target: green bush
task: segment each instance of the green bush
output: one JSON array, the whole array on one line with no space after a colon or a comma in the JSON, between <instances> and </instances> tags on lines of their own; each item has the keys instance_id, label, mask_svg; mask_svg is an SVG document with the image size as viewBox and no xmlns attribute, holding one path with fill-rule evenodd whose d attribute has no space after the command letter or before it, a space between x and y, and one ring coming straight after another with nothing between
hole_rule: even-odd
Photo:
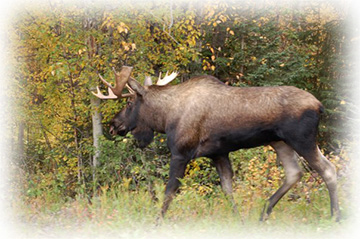
<instances>
[{"instance_id":1,"label":"green bush","mask_svg":"<svg viewBox=\"0 0 360 239\"><path fill-rule=\"evenodd\" d=\"M137 190L143 187L151 189L155 181L160 180L165 180L168 176L168 163L170 158L170 154L164 141L164 135L157 135L153 143L143 150L137 148L135 140L130 134L126 137L116 137L115 140L109 140L102 138L100 146L100 156L99 161L100 165L96 169L95 173L97 183L100 185L116 186L121 185L127 189L132 190Z\"/></svg>"}]
</instances>

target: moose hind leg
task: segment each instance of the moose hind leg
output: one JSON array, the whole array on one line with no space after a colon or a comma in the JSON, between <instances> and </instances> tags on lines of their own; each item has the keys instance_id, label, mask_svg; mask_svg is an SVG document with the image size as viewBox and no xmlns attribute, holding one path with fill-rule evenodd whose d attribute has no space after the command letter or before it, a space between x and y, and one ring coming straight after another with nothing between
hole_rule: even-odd
<instances>
[{"instance_id":1,"label":"moose hind leg","mask_svg":"<svg viewBox=\"0 0 360 239\"><path fill-rule=\"evenodd\" d=\"M331 215L335 217L336 221L339 221L341 217L340 212L338 199L337 186L337 182L336 169L334 165L328 160L323 155L318 147L315 147L315 149L303 155L305 159L309 164L311 168L318 172L323 179L327 187L329 193L330 199L331 211Z\"/></svg>"},{"instance_id":2,"label":"moose hind leg","mask_svg":"<svg viewBox=\"0 0 360 239\"><path fill-rule=\"evenodd\" d=\"M289 146L282 141L278 141L280 142L275 142L270 145L275 149L278 158L282 164L285 172L285 179L283 184L268 200L263 209L260 219L260 221L266 220L272 211L273 208L282 197L300 180L302 176L302 172L298 164L297 159L297 155L295 151Z\"/></svg>"}]
</instances>

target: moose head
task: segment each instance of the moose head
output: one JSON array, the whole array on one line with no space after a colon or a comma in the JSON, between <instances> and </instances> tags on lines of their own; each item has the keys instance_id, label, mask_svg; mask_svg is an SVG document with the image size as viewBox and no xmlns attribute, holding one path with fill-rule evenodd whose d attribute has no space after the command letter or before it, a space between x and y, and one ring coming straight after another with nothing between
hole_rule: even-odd
<instances>
[{"instance_id":1,"label":"moose head","mask_svg":"<svg viewBox=\"0 0 360 239\"><path fill-rule=\"evenodd\" d=\"M132 133L139 144L140 149L146 147L152 140L154 136L154 131L143 122L142 117L139 118L139 113L145 110L147 104L144 99L149 91L149 87L154 88L158 86L164 86L176 78L178 73L174 72L170 74L166 73L165 77L161 79L161 73L158 79L156 85L153 85L150 77L146 77L143 86L137 81L131 77L132 67L127 66L123 66L120 72L117 72L113 67L113 71L115 76L115 86L113 86L109 83L100 75L99 76L103 83L108 86L108 95L103 95L97 86L97 93L91 92L97 97L104 100L111 99L118 99L127 98L127 102L125 107L113 117L110 123L109 133L112 135L116 135L125 136L128 132ZM125 86L129 93L123 93Z\"/></svg>"}]
</instances>

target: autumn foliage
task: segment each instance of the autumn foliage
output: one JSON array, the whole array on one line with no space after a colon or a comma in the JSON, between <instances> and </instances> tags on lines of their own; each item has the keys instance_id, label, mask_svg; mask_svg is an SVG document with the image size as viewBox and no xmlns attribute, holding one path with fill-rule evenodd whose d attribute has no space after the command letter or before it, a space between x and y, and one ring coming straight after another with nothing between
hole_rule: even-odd
<instances>
[{"instance_id":1,"label":"autumn foliage","mask_svg":"<svg viewBox=\"0 0 360 239\"><path fill-rule=\"evenodd\" d=\"M347 158L343 148L349 138L343 134L343 126L348 103L346 92L341 89L344 84L343 78L347 68L345 26L343 13L338 11L334 4L317 2L309 4L286 2L280 6L270 1L260 6L249 1L163 1L135 3L131 1L107 2L102 5L89 2L85 8L79 3L67 5L57 1L45 1L35 8L28 6L21 10L13 23L11 36L14 68L12 97L16 106L16 119L14 125L14 140L17 144L16 165L23 170L25 176L21 180L24 200L56 201L60 198L70 199L82 194L91 198L113 188L134 191L146 190L157 198L156 185L163 185L168 176L168 153L164 135L157 135L155 141L143 151L137 148L132 136L111 138L107 133L107 126L112 116L124 105L122 101L105 101L95 108L91 101L92 95L89 91L99 84L98 73L109 79L113 78L111 67L119 68L123 65L134 66L133 77L142 82L146 75L156 76L167 71L179 71L179 76L174 85L184 81L195 75L204 74L214 75L228 84L241 87L276 85L293 85L311 92L325 105L326 112L320 126L319 139L327 154L334 151L329 157L337 166L340 171L346 169ZM235 173L235 191L245 195L244 203L259 197L266 198L278 188L284 175L273 151L267 147L247 151L242 150L231 155ZM219 181L209 159L200 158L188 165L187 176L183 181L183 193L188 188L195 188L200 195L211 197L214 190L218 190ZM309 192L321 184L305 165L305 171L309 171L302 183L308 185L296 187L288 200L296 200L300 197L311 199ZM97 149L93 145L91 116L94 111L101 112L104 134ZM100 151L97 165L92 164L96 149Z\"/></svg>"}]
</instances>

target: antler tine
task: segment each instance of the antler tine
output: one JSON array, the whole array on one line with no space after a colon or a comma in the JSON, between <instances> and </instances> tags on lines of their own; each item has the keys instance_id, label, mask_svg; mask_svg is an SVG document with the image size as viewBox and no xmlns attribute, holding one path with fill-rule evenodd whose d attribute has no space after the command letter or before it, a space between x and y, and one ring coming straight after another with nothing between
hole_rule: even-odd
<instances>
[{"instance_id":1,"label":"antler tine","mask_svg":"<svg viewBox=\"0 0 360 239\"><path fill-rule=\"evenodd\" d=\"M168 72L166 74L164 78L162 80L161 77L161 71L159 77L159 78L156 84L157 85L158 85L162 86L168 84L170 82L175 79L178 74L178 72L174 72L169 75Z\"/></svg>"},{"instance_id":2,"label":"antler tine","mask_svg":"<svg viewBox=\"0 0 360 239\"><path fill-rule=\"evenodd\" d=\"M128 88L129 94L134 95L137 93L127 84L126 85L127 90Z\"/></svg>"},{"instance_id":3,"label":"antler tine","mask_svg":"<svg viewBox=\"0 0 360 239\"><path fill-rule=\"evenodd\" d=\"M106 95L108 96L102 94L98 86L95 88L97 89L97 93L95 93L91 91L92 94L101 99L115 99L119 98L117 96L113 94L112 90L109 87L108 89L109 95Z\"/></svg>"},{"instance_id":4,"label":"antler tine","mask_svg":"<svg viewBox=\"0 0 360 239\"><path fill-rule=\"evenodd\" d=\"M134 95L134 91L129 94L122 94L122 92L130 76L133 67L123 66L120 72L116 72L115 68L114 67L112 68L114 72L115 76L115 85L114 87L109 83L99 74L100 79L104 84L108 86L108 90L109 94L106 96L101 93L99 87L97 87L97 93L92 92L95 96L101 99L114 99L121 98L130 97Z\"/></svg>"},{"instance_id":5,"label":"antler tine","mask_svg":"<svg viewBox=\"0 0 360 239\"><path fill-rule=\"evenodd\" d=\"M101 81L110 88L113 88L113 86L109 83L99 74L98 74Z\"/></svg>"}]
</instances>

